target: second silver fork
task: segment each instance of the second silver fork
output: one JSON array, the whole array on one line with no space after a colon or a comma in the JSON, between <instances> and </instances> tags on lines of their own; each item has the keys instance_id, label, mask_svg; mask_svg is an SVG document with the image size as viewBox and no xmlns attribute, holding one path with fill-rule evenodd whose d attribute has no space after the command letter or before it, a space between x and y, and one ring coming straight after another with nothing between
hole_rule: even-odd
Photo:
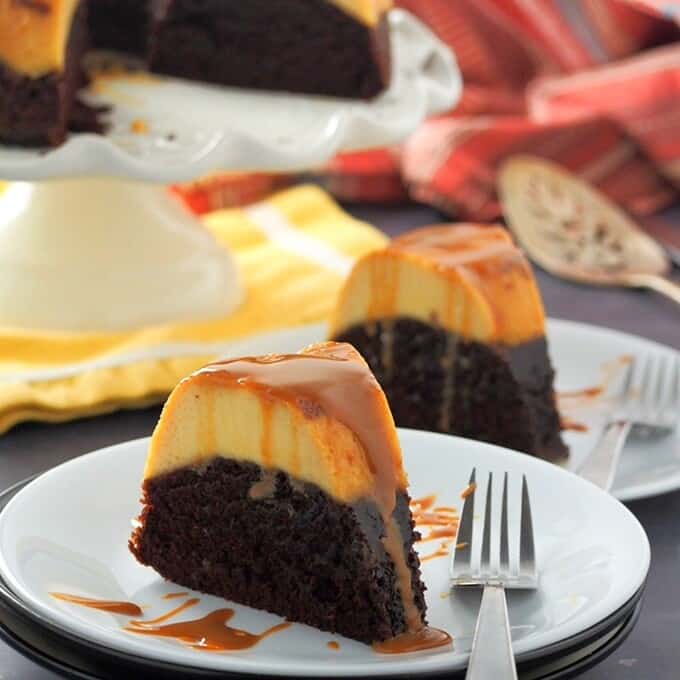
<instances>
[{"instance_id":1,"label":"second silver fork","mask_svg":"<svg viewBox=\"0 0 680 680\"><path fill-rule=\"evenodd\" d=\"M622 451L634 423L636 436L646 437L671 432L677 424L680 411L680 360L648 357L643 362L639 387L633 387L633 377L635 370L635 361L630 363L624 376L623 385L618 397L616 406L607 423L598 443L577 471L578 475L592 482L607 491L611 490Z\"/></svg>"},{"instance_id":2,"label":"second silver fork","mask_svg":"<svg viewBox=\"0 0 680 680\"><path fill-rule=\"evenodd\" d=\"M514 565L510 559L508 496L508 476L505 472L501 504L499 557L497 565L493 564L491 553L491 528L493 513L492 499L493 493L493 474L489 473L485 506L482 544L479 560L473 558L473 529L475 492L470 493L465 500L460 520L456 545L460 547L453 552L451 566L451 582L453 586L483 586L484 590L473 641L466 680L496 680L500 678L512 680L517 678L510 632L505 588L517 588L532 589L537 587L537 580L533 527L528 488L526 478L522 479L521 512L518 555ZM476 469L472 470L469 487L473 489L476 482Z\"/></svg>"}]
</instances>

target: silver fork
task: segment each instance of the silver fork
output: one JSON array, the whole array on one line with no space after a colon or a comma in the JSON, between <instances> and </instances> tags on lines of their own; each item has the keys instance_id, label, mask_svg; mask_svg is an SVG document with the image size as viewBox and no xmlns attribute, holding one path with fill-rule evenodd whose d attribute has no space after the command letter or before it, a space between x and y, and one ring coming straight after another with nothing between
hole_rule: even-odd
<instances>
[{"instance_id":1,"label":"silver fork","mask_svg":"<svg viewBox=\"0 0 680 680\"><path fill-rule=\"evenodd\" d=\"M538 583L535 555L533 527L527 481L524 475L522 482L519 552L513 566L510 559L508 508L508 476L507 471L504 476L501 504L499 560L495 564L491 554L491 530L492 516L493 474L489 473L485 506L482 545L479 561L473 559L473 528L475 492L466 497L461 515L456 543L460 548L453 551L450 572L452 586L483 586L484 590L472 645L466 680L516 680L517 676L512 645L505 592L506 588L535 589ZM476 484L476 469L473 469L469 484Z\"/></svg>"},{"instance_id":2,"label":"silver fork","mask_svg":"<svg viewBox=\"0 0 680 680\"><path fill-rule=\"evenodd\" d=\"M622 451L634 422L636 436L651 437L669 433L676 427L680 413L680 360L667 357L647 357L640 371L640 382L637 388L633 386L636 361L630 363L624 376L623 384L614 409L605 427L598 443L577 471L580 476L592 482L607 491L611 490Z\"/></svg>"}]
</instances>

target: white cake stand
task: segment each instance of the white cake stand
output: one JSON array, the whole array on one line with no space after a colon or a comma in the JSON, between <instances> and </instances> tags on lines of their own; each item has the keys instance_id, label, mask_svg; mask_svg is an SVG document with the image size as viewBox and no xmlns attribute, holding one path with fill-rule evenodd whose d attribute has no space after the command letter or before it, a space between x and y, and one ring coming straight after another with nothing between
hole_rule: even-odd
<instances>
[{"instance_id":1,"label":"white cake stand","mask_svg":"<svg viewBox=\"0 0 680 680\"><path fill-rule=\"evenodd\" d=\"M371 103L225 89L152 76L123 76L102 80L87 97L91 102L113 104L108 135L74 134L63 146L48 152L0 147L0 178L14 181L0 196L0 325L55 330L110 331L166 322L225 316L244 299L233 259L190 214L163 189L162 184L191 180L218 169L229 171L292 171L319 167L338 152L390 145L403 140L429 115L451 109L463 90L460 75L450 51L410 14L395 9L389 17L395 59L393 81L388 91ZM140 125L146 128L143 134L132 131Z\"/></svg>"}]
</instances>

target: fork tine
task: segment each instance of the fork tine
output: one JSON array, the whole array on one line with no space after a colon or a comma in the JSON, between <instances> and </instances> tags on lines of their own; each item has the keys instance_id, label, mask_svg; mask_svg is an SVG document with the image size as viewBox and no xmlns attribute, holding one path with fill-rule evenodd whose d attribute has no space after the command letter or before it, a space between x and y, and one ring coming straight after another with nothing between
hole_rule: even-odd
<instances>
[{"instance_id":1,"label":"fork tine","mask_svg":"<svg viewBox=\"0 0 680 680\"><path fill-rule=\"evenodd\" d=\"M625 398L630 398L632 390L632 381L636 366L636 360L633 356L628 364L626 371L625 371L621 393Z\"/></svg>"},{"instance_id":2,"label":"fork tine","mask_svg":"<svg viewBox=\"0 0 680 680\"><path fill-rule=\"evenodd\" d=\"M493 472L489 472L486 496L486 501L482 548L481 553L481 560L480 567L483 573L490 571L491 531L492 503Z\"/></svg>"},{"instance_id":3,"label":"fork tine","mask_svg":"<svg viewBox=\"0 0 680 680\"><path fill-rule=\"evenodd\" d=\"M666 385L667 367L668 363L666 357L660 357L655 360L656 368L656 380L654 402L656 412L655 414L657 418L662 418L665 414L665 399L664 397Z\"/></svg>"},{"instance_id":4,"label":"fork tine","mask_svg":"<svg viewBox=\"0 0 680 680\"><path fill-rule=\"evenodd\" d=\"M500 556L500 568L501 572L505 571L507 573L509 570L509 538L507 488L508 488L508 473L505 472L504 477L501 506L501 533Z\"/></svg>"},{"instance_id":5,"label":"fork tine","mask_svg":"<svg viewBox=\"0 0 680 680\"><path fill-rule=\"evenodd\" d=\"M651 357L646 356L642 368L642 374L639 392L639 400L641 410L645 418L650 418L652 409L651 406L652 401L651 390L653 384L652 375L654 366Z\"/></svg>"},{"instance_id":6,"label":"fork tine","mask_svg":"<svg viewBox=\"0 0 680 680\"><path fill-rule=\"evenodd\" d=\"M459 523L456 542L456 546L454 546L451 568L452 576L471 572L472 544L473 533L474 503L475 493L471 493L464 501ZM476 468L473 468L468 485L471 486L476 483Z\"/></svg>"},{"instance_id":7,"label":"fork tine","mask_svg":"<svg viewBox=\"0 0 680 680\"><path fill-rule=\"evenodd\" d=\"M676 357L673 363L673 370L670 378L671 384L671 388L668 408L670 412L669 424L672 426L678 422L680 418L680 358Z\"/></svg>"},{"instance_id":8,"label":"fork tine","mask_svg":"<svg viewBox=\"0 0 680 680\"><path fill-rule=\"evenodd\" d=\"M663 368L661 377L663 378L663 389L659 385L658 390L659 414L658 412L659 425L663 427L673 427L678 416L678 398L677 394L678 372L678 360L669 356L665 356L661 361L663 362Z\"/></svg>"},{"instance_id":9,"label":"fork tine","mask_svg":"<svg viewBox=\"0 0 680 680\"><path fill-rule=\"evenodd\" d=\"M533 523L527 482L525 474L523 475L522 488L522 499L520 529L520 549L519 556L520 576L534 577L536 568Z\"/></svg>"}]
</instances>

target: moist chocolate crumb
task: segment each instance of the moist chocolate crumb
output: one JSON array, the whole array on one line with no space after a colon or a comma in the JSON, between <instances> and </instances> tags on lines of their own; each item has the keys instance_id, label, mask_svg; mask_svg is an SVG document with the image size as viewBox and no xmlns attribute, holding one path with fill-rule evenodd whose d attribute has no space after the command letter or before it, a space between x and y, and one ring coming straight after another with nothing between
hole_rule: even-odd
<instances>
[{"instance_id":1,"label":"moist chocolate crumb","mask_svg":"<svg viewBox=\"0 0 680 680\"><path fill-rule=\"evenodd\" d=\"M511 347L467 341L440 327L409 318L397 318L357 325L339 334L334 340L351 344L363 355L385 392L397 426L459 435L498 444L550 460L564 459L569 454L560 436L560 422L553 389L554 372L548 356L546 340L542 337ZM381 332L390 327L391 333Z\"/></svg>"},{"instance_id":2,"label":"moist chocolate crumb","mask_svg":"<svg viewBox=\"0 0 680 680\"><path fill-rule=\"evenodd\" d=\"M402 599L397 587L394 566L380 541L385 529L377 505L367 500L350 505L338 502L316 486L277 471L273 492L256 499L249 498L250 489L262 479L262 469L254 464L217 457L199 470L187 467L145 482L141 524L133 533L129 546L136 558L176 584L215 595L367 643L387 639L406 631ZM412 544L418 538L409 508L409 494L400 491L393 516L401 530L406 561L411 570L415 603L425 619L424 586L420 577L419 561Z\"/></svg>"}]
</instances>

